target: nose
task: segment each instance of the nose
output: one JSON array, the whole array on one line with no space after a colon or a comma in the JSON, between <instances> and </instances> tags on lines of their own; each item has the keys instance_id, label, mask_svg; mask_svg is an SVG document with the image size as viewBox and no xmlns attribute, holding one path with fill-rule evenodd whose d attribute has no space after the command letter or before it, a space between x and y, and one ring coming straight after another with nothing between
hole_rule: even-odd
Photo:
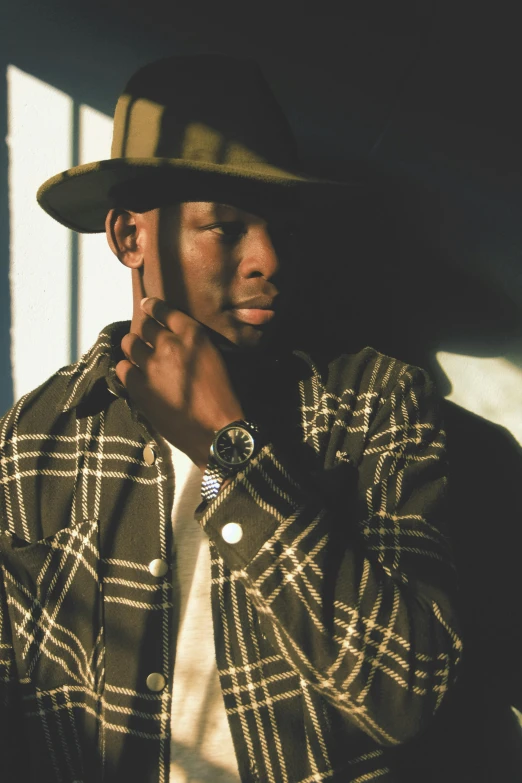
<instances>
[{"instance_id":1,"label":"nose","mask_svg":"<svg viewBox=\"0 0 522 783\"><path fill-rule=\"evenodd\" d=\"M268 280L276 276L279 270L279 259L267 226L257 225L254 230L249 231L242 247L243 251L239 270L241 275L246 278L257 277L262 277Z\"/></svg>"}]
</instances>

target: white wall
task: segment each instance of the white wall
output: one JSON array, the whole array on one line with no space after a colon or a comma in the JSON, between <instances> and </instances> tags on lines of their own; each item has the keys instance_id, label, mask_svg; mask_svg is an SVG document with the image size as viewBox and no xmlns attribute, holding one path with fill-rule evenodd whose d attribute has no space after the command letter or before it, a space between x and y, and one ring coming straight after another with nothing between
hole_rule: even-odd
<instances>
[{"instance_id":1,"label":"white wall","mask_svg":"<svg viewBox=\"0 0 522 783\"><path fill-rule=\"evenodd\" d=\"M10 288L12 307L11 350L15 399L41 383L58 368L77 358L94 342L100 330L108 323L131 317L131 275L110 252L104 235L78 235L78 261L77 356L71 353L71 272L72 232L53 220L38 206L35 196L37 189L47 178L72 166L73 142L73 98L11 64L7 69L8 101L9 198L10 224ZM79 163L110 157L111 118L86 105L79 107Z\"/></svg>"},{"instance_id":2,"label":"white wall","mask_svg":"<svg viewBox=\"0 0 522 783\"><path fill-rule=\"evenodd\" d=\"M436 355L438 361L451 383L452 389L447 398L462 407L490 421L503 426L511 433L522 447L522 369L508 359L501 357L488 357L466 356L440 351Z\"/></svg>"}]
</instances>

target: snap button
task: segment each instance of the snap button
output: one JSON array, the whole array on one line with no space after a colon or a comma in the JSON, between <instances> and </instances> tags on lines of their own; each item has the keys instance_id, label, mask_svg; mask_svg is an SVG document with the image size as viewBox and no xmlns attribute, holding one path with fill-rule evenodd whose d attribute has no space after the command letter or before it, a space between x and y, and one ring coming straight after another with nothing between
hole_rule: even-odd
<instances>
[{"instance_id":1,"label":"snap button","mask_svg":"<svg viewBox=\"0 0 522 783\"><path fill-rule=\"evenodd\" d=\"M151 574L155 577L163 577L167 572L169 567L167 562L162 559L154 559L149 563L148 568Z\"/></svg>"},{"instance_id":2,"label":"snap button","mask_svg":"<svg viewBox=\"0 0 522 783\"><path fill-rule=\"evenodd\" d=\"M235 522L231 522L224 525L221 531L221 534L224 541L230 544L236 544L242 539L243 535L243 531L241 525Z\"/></svg>"},{"instance_id":3,"label":"snap button","mask_svg":"<svg viewBox=\"0 0 522 783\"><path fill-rule=\"evenodd\" d=\"M148 675L146 680L146 684L148 689L154 692L158 692L163 690L166 684L166 678L160 673L155 672Z\"/></svg>"},{"instance_id":4,"label":"snap button","mask_svg":"<svg viewBox=\"0 0 522 783\"><path fill-rule=\"evenodd\" d=\"M147 444L143 450L143 458L146 464L150 466L154 464L156 457L155 452L151 444Z\"/></svg>"}]
</instances>

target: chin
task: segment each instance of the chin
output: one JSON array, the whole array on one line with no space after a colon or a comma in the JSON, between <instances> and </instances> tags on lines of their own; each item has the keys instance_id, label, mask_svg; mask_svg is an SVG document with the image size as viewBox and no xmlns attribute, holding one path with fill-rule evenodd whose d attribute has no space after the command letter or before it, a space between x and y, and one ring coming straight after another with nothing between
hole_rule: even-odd
<instances>
[{"instance_id":1,"label":"chin","mask_svg":"<svg viewBox=\"0 0 522 783\"><path fill-rule=\"evenodd\" d=\"M236 350L243 351L248 351L264 349L273 343L274 339L274 330L261 329L259 327L247 326L238 330L228 330L220 335L220 339L218 345L222 351L232 351Z\"/></svg>"},{"instance_id":2,"label":"chin","mask_svg":"<svg viewBox=\"0 0 522 783\"><path fill-rule=\"evenodd\" d=\"M278 326L273 320L270 324L258 325L253 325L239 322L231 319L221 323L217 319L211 324L209 320L205 324L209 332L210 337L220 350L229 352L240 351L247 351L264 349L272 344L279 331ZM201 319L200 323L204 323Z\"/></svg>"},{"instance_id":3,"label":"chin","mask_svg":"<svg viewBox=\"0 0 522 783\"><path fill-rule=\"evenodd\" d=\"M262 327L247 325L240 330L236 344L240 347L247 349L265 348L273 344L280 331L274 323Z\"/></svg>"}]
</instances>

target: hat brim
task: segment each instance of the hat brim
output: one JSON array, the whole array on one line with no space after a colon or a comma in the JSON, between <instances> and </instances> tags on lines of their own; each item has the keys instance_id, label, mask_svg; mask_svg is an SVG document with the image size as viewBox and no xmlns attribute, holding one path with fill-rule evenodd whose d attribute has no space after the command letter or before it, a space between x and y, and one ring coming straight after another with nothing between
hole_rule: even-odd
<instances>
[{"instance_id":1,"label":"hat brim","mask_svg":"<svg viewBox=\"0 0 522 783\"><path fill-rule=\"evenodd\" d=\"M104 232L107 213L115 206L114 192L126 183L152 183L160 178L171 183L177 198L183 199L184 192L194 191L195 180L202 187L222 184L229 187L265 186L304 191L328 188L339 188L343 190L354 183L339 182L283 170L269 165L258 164L255 168L241 168L201 161L188 161L184 159L158 158L116 158L80 165L54 176L43 183L37 193L37 201L49 215L66 227L82 233Z\"/></svg>"}]
</instances>

